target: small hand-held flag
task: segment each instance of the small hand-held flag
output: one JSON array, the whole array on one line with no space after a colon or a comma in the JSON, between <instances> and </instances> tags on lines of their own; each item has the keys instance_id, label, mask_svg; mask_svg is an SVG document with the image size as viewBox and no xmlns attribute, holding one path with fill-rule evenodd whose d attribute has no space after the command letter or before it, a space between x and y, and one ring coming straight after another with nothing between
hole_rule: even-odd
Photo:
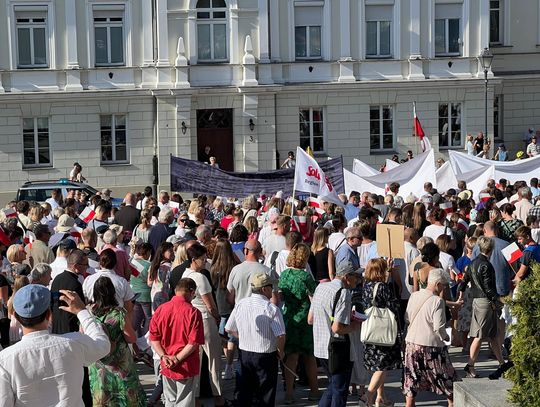
<instances>
[{"instance_id":1,"label":"small hand-held flag","mask_svg":"<svg viewBox=\"0 0 540 407\"><path fill-rule=\"evenodd\" d=\"M422 148L423 153L424 152L432 148L431 144L422 127L417 115L416 110L416 102L413 102L413 108L414 124L413 123L414 130L414 135L417 136L420 140Z\"/></svg>"},{"instance_id":2,"label":"small hand-held flag","mask_svg":"<svg viewBox=\"0 0 540 407\"><path fill-rule=\"evenodd\" d=\"M136 259L132 259L130 263L131 275L135 277L138 277L142 271L144 271L145 266L137 260Z\"/></svg>"},{"instance_id":3,"label":"small hand-held flag","mask_svg":"<svg viewBox=\"0 0 540 407\"><path fill-rule=\"evenodd\" d=\"M522 257L523 253L518 246L516 242L513 242L513 243L509 245L505 248L501 250L501 252L510 265Z\"/></svg>"},{"instance_id":4,"label":"small hand-held flag","mask_svg":"<svg viewBox=\"0 0 540 407\"><path fill-rule=\"evenodd\" d=\"M87 223L93 219L95 215L95 213L90 207L86 207L79 216L80 219L85 223Z\"/></svg>"},{"instance_id":5,"label":"small hand-held flag","mask_svg":"<svg viewBox=\"0 0 540 407\"><path fill-rule=\"evenodd\" d=\"M6 217L9 218L15 218L17 217L17 213L15 209L13 208L4 208L3 211Z\"/></svg>"}]
</instances>

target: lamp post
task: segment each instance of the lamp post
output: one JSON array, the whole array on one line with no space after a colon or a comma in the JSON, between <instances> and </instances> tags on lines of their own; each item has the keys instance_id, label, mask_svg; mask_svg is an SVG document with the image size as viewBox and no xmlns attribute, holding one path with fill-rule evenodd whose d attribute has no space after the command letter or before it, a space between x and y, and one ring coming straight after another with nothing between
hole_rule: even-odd
<instances>
[{"instance_id":1,"label":"lamp post","mask_svg":"<svg viewBox=\"0 0 540 407\"><path fill-rule=\"evenodd\" d=\"M487 144L489 142L488 133L488 73L491 67L494 56L488 48L484 48L482 52L479 56L480 63L484 71L485 97L485 124L484 128L485 140Z\"/></svg>"}]
</instances>

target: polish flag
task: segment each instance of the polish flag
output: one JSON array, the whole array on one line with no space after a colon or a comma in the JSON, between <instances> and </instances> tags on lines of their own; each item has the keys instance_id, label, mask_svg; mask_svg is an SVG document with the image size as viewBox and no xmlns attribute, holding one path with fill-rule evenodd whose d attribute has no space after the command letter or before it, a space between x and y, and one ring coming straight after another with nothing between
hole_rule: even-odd
<instances>
[{"instance_id":1,"label":"polish flag","mask_svg":"<svg viewBox=\"0 0 540 407\"><path fill-rule=\"evenodd\" d=\"M73 226L71 230L70 231L70 235L75 238L80 238L83 229L77 226Z\"/></svg>"},{"instance_id":2,"label":"polish flag","mask_svg":"<svg viewBox=\"0 0 540 407\"><path fill-rule=\"evenodd\" d=\"M28 245L31 245L36 239L36 238L35 234L31 231L26 231L23 238L23 242Z\"/></svg>"},{"instance_id":3,"label":"polish flag","mask_svg":"<svg viewBox=\"0 0 540 407\"><path fill-rule=\"evenodd\" d=\"M314 209L317 214L320 215L324 214L324 210L322 207L322 205L319 199L315 197L309 197L307 202L309 207Z\"/></svg>"},{"instance_id":4,"label":"polish flag","mask_svg":"<svg viewBox=\"0 0 540 407\"><path fill-rule=\"evenodd\" d=\"M15 209L13 208L4 208L3 211L6 217L9 218L13 218L17 217L17 213Z\"/></svg>"},{"instance_id":5,"label":"polish flag","mask_svg":"<svg viewBox=\"0 0 540 407\"><path fill-rule=\"evenodd\" d=\"M431 144L422 127L417 115L416 110L416 102L414 102L413 105L414 127L414 135L418 137L420 140L423 153L424 152L432 148Z\"/></svg>"},{"instance_id":6,"label":"polish flag","mask_svg":"<svg viewBox=\"0 0 540 407\"><path fill-rule=\"evenodd\" d=\"M479 198L481 202L485 202L489 200L491 197L492 196L488 193L480 193L479 196Z\"/></svg>"},{"instance_id":7,"label":"polish flag","mask_svg":"<svg viewBox=\"0 0 540 407\"><path fill-rule=\"evenodd\" d=\"M500 208L505 204L510 202L509 201L508 198L505 198L500 201L496 203L496 205L499 209Z\"/></svg>"},{"instance_id":8,"label":"polish flag","mask_svg":"<svg viewBox=\"0 0 540 407\"><path fill-rule=\"evenodd\" d=\"M444 202L440 204L439 203L439 208L443 209L447 214L449 214L453 212L453 206L451 202Z\"/></svg>"},{"instance_id":9,"label":"polish flag","mask_svg":"<svg viewBox=\"0 0 540 407\"><path fill-rule=\"evenodd\" d=\"M0 243L6 246L10 246L12 244L11 240L4 230L4 229L0 227Z\"/></svg>"},{"instance_id":10,"label":"polish flag","mask_svg":"<svg viewBox=\"0 0 540 407\"><path fill-rule=\"evenodd\" d=\"M516 242L514 242L501 250L501 252L510 265L522 257L523 253L518 246Z\"/></svg>"},{"instance_id":11,"label":"polish flag","mask_svg":"<svg viewBox=\"0 0 540 407\"><path fill-rule=\"evenodd\" d=\"M86 207L83 211L79 216L80 219L85 223L87 223L94 218L95 214L95 213L90 207Z\"/></svg>"},{"instance_id":12,"label":"polish flag","mask_svg":"<svg viewBox=\"0 0 540 407\"><path fill-rule=\"evenodd\" d=\"M132 276L137 277L139 276L142 271L144 271L145 267L144 265L137 260L136 259L132 259L130 264L131 274Z\"/></svg>"}]
</instances>

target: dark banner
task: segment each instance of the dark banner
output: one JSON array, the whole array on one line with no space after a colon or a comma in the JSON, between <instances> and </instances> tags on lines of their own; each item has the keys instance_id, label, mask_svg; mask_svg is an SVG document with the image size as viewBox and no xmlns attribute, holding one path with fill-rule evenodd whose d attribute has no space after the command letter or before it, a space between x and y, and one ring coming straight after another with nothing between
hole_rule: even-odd
<instances>
[{"instance_id":1,"label":"dark banner","mask_svg":"<svg viewBox=\"0 0 540 407\"><path fill-rule=\"evenodd\" d=\"M287 169L257 172L231 172L220 170L202 162L171 156L171 191L187 192L228 197L242 197L252 194L258 195L262 190L267 195L271 195L281 190L286 197L292 194L294 175L294 169ZM344 181L342 157L319 162L320 167L329 178L339 194L344 192Z\"/></svg>"}]
</instances>

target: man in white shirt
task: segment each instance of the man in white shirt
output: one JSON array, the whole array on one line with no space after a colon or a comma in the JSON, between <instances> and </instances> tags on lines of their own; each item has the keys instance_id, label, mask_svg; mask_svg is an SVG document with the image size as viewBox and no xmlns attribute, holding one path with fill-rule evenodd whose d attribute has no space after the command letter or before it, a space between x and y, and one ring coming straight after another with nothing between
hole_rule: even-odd
<instances>
[{"instance_id":1,"label":"man in white shirt","mask_svg":"<svg viewBox=\"0 0 540 407\"><path fill-rule=\"evenodd\" d=\"M22 326L23 336L21 341L0 352L0 403L3 407L22 406L67 406L80 407L84 406L82 399L83 366L87 366L108 355L110 351L110 342L100 323L87 311L83 302L74 292L62 290L60 299L68 305L61 307L64 311L77 315L85 334L75 332L63 335L53 335L48 332L49 321L51 316L50 304L51 294L45 286L31 284L22 288L15 294L13 304L15 317Z\"/></svg>"},{"instance_id":2,"label":"man in white shirt","mask_svg":"<svg viewBox=\"0 0 540 407\"><path fill-rule=\"evenodd\" d=\"M527 187L523 187L518 190L518 202L515 203L515 207L516 209L513 214L514 218L519 219L526 225L526 219L528 215L530 209L535 206L531 203L532 197L531 189Z\"/></svg>"},{"instance_id":3,"label":"man in white shirt","mask_svg":"<svg viewBox=\"0 0 540 407\"><path fill-rule=\"evenodd\" d=\"M540 146L537 142L537 138L538 137L534 136L531 139L531 143L527 145L526 153L528 157L534 157L538 155L540 155Z\"/></svg>"},{"instance_id":4,"label":"man in white shirt","mask_svg":"<svg viewBox=\"0 0 540 407\"><path fill-rule=\"evenodd\" d=\"M50 198L46 199L46 203L50 204L51 208L51 211L59 207L60 207L62 199L62 194L61 189L57 188L52 191L51 196Z\"/></svg>"}]
</instances>

